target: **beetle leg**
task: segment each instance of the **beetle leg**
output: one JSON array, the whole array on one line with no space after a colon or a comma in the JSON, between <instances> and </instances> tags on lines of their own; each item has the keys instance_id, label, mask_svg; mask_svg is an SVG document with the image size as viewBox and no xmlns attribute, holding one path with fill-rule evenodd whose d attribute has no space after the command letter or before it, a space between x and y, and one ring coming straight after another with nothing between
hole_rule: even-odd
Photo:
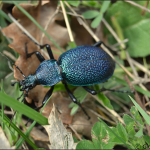
<instances>
[{"instance_id":1,"label":"beetle leg","mask_svg":"<svg viewBox=\"0 0 150 150\"><path fill-rule=\"evenodd\" d=\"M87 113L84 109L81 104L77 102L77 100L71 92L68 87L67 83L66 82L62 82L65 86L66 90L68 93L73 102L80 106L80 107L88 118L89 119L90 119L89 115Z\"/></svg>"},{"instance_id":2,"label":"beetle leg","mask_svg":"<svg viewBox=\"0 0 150 150\"><path fill-rule=\"evenodd\" d=\"M54 87L55 86L51 86L50 90L47 92L44 98L41 106L34 109L37 110L38 110L44 106L44 105L52 94Z\"/></svg>"},{"instance_id":3,"label":"beetle leg","mask_svg":"<svg viewBox=\"0 0 150 150\"><path fill-rule=\"evenodd\" d=\"M27 43L25 43L25 47L26 57L28 58L32 56L33 54L37 54L36 55L40 62L42 62L46 59L41 55L41 53L37 51L31 52L33 53L28 53L27 47Z\"/></svg>"},{"instance_id":4,"label":"beetle leg","mask_svg":"<svg viewBox=\"0 0 150 150\"><path fill-rule=\"evenodd\" d=\"M113 50L102 42L103 41L100 41L98 42L93 45L94 47L98 47L101 46L102 43L107 49L109 49L110 52L115 55L117 54L117 52Z\"/></svg>"},{"instance_id":5,"label":"beetle leg","mask_svg":"<svg viewBox=\"0 0 150 150\"><path fill-rule=\"evenodd\" d=\"M41 49L45 47L46 47L47 51L49 55L50 59L54 59L54 58L50 45L46 44L44 45L39 45Z\"/></svg>"},{"instance_id":6,"label":"beetle leg","mask_svg":"<svg viewBox=\"0 0 150 150\"><path fill-rule=\"evenodd\" d=\"M32 39L24 32L22 33L24 34L37 45L38 45L42 50L45 46L47 50L49 55L50 59L54 59L54 58L50 45L46 44L45 45L41 45L36 42Z\"/></svg>"},{"instance_id":7,"label":"beetle leg","mask_svg":"<svg viewBox=\"0 0 150 150\"><path fill-rule=\"evenodd\" d=\"M22 93L17 99L19 102L19 99L23 96L24 92L22 92Z\"/></svg>"},{"instance_id":8,"label":"beetle leg","mask_svg":"<svg viewBox=\"0 0 150 150\"><path fill-rule=\"evenodd\" d=\"M62 83L63 83L66 89L66 90L68 93L70 97L74 103L78 104L77 100L71 92L68 87L67 83L63 81Z\"/></svg>"},{"instance_id":9,"label":"beetle leg","mask_svg":"<svg viewBox=\"0 0 150 150\"><path fill-rule=\"evenodd\" d=\"M93 45L94 47L98 47L102 44L104 43L101 41L100 41L98 42Z\"/></svg>"},{"instance_id":10,"label":"beetle leg","mask_svg":"<svg viewBox=\"0 0 150 150\"><path fill-rule=\"evenodd\" d=\"M34 109L35 110L37 111L42 108L52 94L54 87L55 86L51 86L50 90L47 92L44 98L41 106ZM32 119L28 118L28 120L25 125L26 126L27 126L28 122Z\"/></svg>"},{"instance_id":11,"label":"beetle leg","mask_svg":"<svg viewBox=\"0 0 150 150\"><path fill-rule=\"evenodd\" d=\"M101 89L97 91L90 89L86 86L83 86L83 87L85 90L93 95L95 95L101 92L106 91L116 92L127 93L133 93L134 95L134 91L125 91L117 90L109 89L105 89L104 87Z\"/></svg>"},{"instance_id":12,"label":"beetle leg","mask_svg":"<svg viewBox=\"0 0 150 150\"><path fill-rule=\"evenodd\" d=\"M44 105L52 94L52 93L54 89L54 85L52 86L51 86L50 90L47 92L43 100L42 105L43 107Z\"/></svg>"},{"instance_id":13,"label":"beetle leg","mask_svg":"<svg viewBox=\"0 0 150 150\"><path fill-rule=\"evenodd\" d=\"M15 84L20 82L21 81L17 81L12 83L11 82L11 86L14 86Z\"/></svg>"},{"instance_id":14,"label":"beetle leg","mask_svg":"<svg viewBox=\"0 0 150 150\"><path fill-rule=\"evenodd\" d=\"M101 41L98 42L93 45L94 47L98 47L102 45L100 44L102 44L111 51L113 51Z\"/></svg>"}]
</instances>

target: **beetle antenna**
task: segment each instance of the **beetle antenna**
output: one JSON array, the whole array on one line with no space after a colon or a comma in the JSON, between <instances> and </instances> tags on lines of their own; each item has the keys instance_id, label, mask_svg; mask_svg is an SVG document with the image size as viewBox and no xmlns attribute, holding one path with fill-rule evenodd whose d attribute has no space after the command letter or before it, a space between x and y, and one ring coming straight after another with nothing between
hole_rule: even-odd
<instances>
[{"instance_id":1,"label":"beetle antenna","mask_svg":"<svg viewBox=\"0 0 150 150\"><path fill-rule=\"evenodd\" d=\"M24 78L26 78L26 77L17 65L16 65L9 59L2 53L0 51L0 54L4 57L13 65L17 68Z\"/></svg>"},{"instance_id":2,"label":"beetle antenna","mask_svg":"<svg viewBox=\"0 0 150 150\"><path fill-rule=\"evenodd\" d=\"M17 111L15 111L9 123L9 127L10 127L13 119L16 114Z\"/></svg>"}]
</instances>

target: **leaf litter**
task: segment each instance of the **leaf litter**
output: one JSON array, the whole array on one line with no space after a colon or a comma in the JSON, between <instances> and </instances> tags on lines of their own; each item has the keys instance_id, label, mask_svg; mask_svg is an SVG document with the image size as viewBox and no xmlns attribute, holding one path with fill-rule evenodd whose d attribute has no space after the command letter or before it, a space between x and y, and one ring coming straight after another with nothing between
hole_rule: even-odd
<instances>
[{"instance_id":1,"label":"leaf litter","mask_svg":"<svg viewBox=\"0 0 150 150\"><path fill-rule=\"evenodd\" d=\"M40 3L36 6L31 4L20 4L20 6L26 10L44 29L46 25L47 28L46 31L62 49L64 46L68 45L69 39L68 32L66 27L59 24L64 24L63 21L64 21L63 14L61 13L56 14L53 16L57 8L57 1L52 1L44 3ZM49 114L51 111L54 103L58 111L60 112L59 115L64 124L73 124L74 129L79 133L88 137L90 137L90 131L93 124L98 120L93 114L88 111L87 112L91 117L91 121L87 120L85 114L80 109L74 116L70 116L70 111L71 111L68 107L71 101L67 94L67 96L63 96L65 92L58 92L54 93L42 112L43 115L48 118ZM45 56L39 48L25 35L14 22L7 27L2 30L5 35L14 41L8 46L10 47L20 54L15 64L19 67L26 76L33 74L40 63L35 55L27 59L25 51L25 43L27 43L28 53L32 53L34 51L40 51L44 55L45 59L50 59L46 55ZM54 52L60 52L49 39L45 35L43 38L43 33L38 29L36 25L29 20L15 5L12 12L15 18L17 18L19 23L38 41L42 44L49 44ZM77 21L75 17L72 17L72 23L71 21L73 31L79 34L74 34L77 45L81 45L82 40L84 45L92 43L92 39L90 35ZM44 97L49 89L50 88L45 88L41 85L37 85L34 89L30 90L26 99L27 102L30 103L33 101L37 107L41 106ZM19 81L23 79L23 78L19 71L14 67L14 77ZM55 59L59 59L59 55L53 52ZM51 20L47 26L47 24L51 18Z\"/></svg>"},{"instance_id":2,"label":"leaf litter","mask_svg":"<svg viewBox=\"0 0 150 150\"><path fill-rule=\"evenodd\" d=\"M46 130L49 136L49 138L51 145L48 147L51 149L75 149L76 145L74 142L73 138L71 133L67 131L63 124L61 120L58 116L58 112L57 112L55 107L53 103L53 108L48 119L48 121L49 125L45 125L44 127Z\"/></svg>"}]
</instances>

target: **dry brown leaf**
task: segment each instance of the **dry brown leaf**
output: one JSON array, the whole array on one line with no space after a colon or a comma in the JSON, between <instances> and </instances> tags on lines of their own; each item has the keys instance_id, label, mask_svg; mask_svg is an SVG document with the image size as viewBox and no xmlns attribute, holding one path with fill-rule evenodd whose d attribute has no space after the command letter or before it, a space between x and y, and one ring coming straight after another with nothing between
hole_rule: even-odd
<instances>
[{"instance_id":1,"label":"dry brown leaf","mask_svg":"<svg viewBox=\"0 0 150 150\"><path fill-rule=\"evenodd\" d=\"M94 125L98 120L98 117L89 110L90 109L92 109L90 110L96 111L96 109L94 101L93 102L91 96L89 96L90 100L91 101L84 102L84 106L86 106L88 109L86 109L86 111L90 117L89 121L87 118L87 117L81 109L75 114L71 125L74 129L78 133L89 138L90 140L91 136L91 130Z\"/></svg>"},{"instance_id":2,"label":"dry brown leaf","mask_svg":"<svg viewBox=\"0 0 150 150\"><path fill-rule=\"evenodd\" d=\"M77 18L72 16L71 19L71 28L74 33L75 39L76 44L79 45L92 45L93 41L93 39L91 35L89 33L83 26L82 24L81 26L77 20Z\"/></svg>"},{"instance_id":3,"label":"dry brown leaf","mask_svg":"<svg viewBox=\"0 0 150 150\"><path fill-rule=\"evenodd\" d=\"M8 37L13 39L13 44L12 42L9 46L13 49L18 53L20 54L20 55L15 64L21 69L23 73L27 76L30 74L33 74L40 63L36 56L34 55L30 58L26 59L25 48L25 43L27 43L28 53L30 53L38 50L36 45L25 35L22 32L16 25L17 24L13 23L7 27L3 29L4 34ZM41 7L40 3L36 6L29 4L19 4L38 22L44 29L47 24L50 18L51 18L55 11L57 6L57 1L51 1L51 2L43 4ZM58 50L54 45L45 35L43 39L41 39L43 33L16 7L14 7L13 10L13 16L19 20L18 22L34 37L35 37L37 41L42 41L43 44L50 44L52 50L58 51ZM64 27L56 23L57 20L63 20L63 16L59 14L55 16L54 17L51 22L50 22L46 31L57 43L60 47L66 46L69 41L68 31L67 31L66 27ZM33 99L34 100L36 104L37 108L38 107L42 104L42 101L44 97L49 89L44 87L40 85L37 85L33 90L29 91L28 96L26 99L28 103L31 103ZM23 79L23 78L19 71L14 67L14 77L19 81ZM43 112L45 116L49 116L48 115L51 109L51 104L52 102L50 101L45 108ZM68 121L64 121L64 123L70 123L73 117L66 117L67 113L63 118L69 118L69 120ZM70 111L67 104L66 108L66 112L67 112L71 112ZM58 55L54 54L55 59L58 59L59 55ZM63 105L60 98L59 104L60 103L59 105ZM68 113L68 116L70 116L70 114Z\"/></svg>"},{"instance_id":4,"label":"dry brown leaf","mask_svg":"<svg viewBox=\"0 0 150 150\"><path fill-rule=\"evenodd\" d=\"M68 133L67 131L63 124L61 120L58 116L58 114L56 110L55 105L53 105L53 108L49 117L48 120L49 125L45 125L44 127L46 130L49 136L49 138L51 145L50 144L50 149L75 149L76 145L74 142L72 135L69 131Z\"/></svg>"}]
</instances>

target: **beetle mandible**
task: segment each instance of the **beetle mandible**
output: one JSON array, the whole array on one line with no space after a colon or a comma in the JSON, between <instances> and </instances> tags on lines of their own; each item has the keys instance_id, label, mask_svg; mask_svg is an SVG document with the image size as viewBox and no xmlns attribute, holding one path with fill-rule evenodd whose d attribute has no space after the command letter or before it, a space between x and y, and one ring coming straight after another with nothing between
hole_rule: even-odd
<instances>
[{"instance_id":1,"label":"beetle mandible","mask_svg":"<svg viewBox=\"0 0 150 150\"><path fill-rule=\"evenodd\" d=\"M44 45L40 45L34 41L29 37L32 41L42 49L46 47L48 53L50 58L49 60L45 60L45 59L41 54L41 53L37 51L31 52L33 53L28 53L27 46L27 42L25 45L25 50L27 58L31 57L35 53L38 59L41 63L36 70L34 74L31 74L26 77L19 68L19 67L14 64L13 63L23 76L24 78L23 80L12 83L13 86L15 83L19 83L19 85L23 87L19 90L22 91L26 91L24 98L28 96L28 94L29 90L33 89L36 85L51 86L50 90L47 92L40 107L36 108L36 110L38 110L43 107L43 106L52 94L55 84L56 84L61 81L64 85L69 95L73 102L79 105L87 116L89 117L85 110L83 108L80 103L77 102L77 100L68 87L67 83L68 84L75 86L81 86L88 92L94 95L95 95L100 92L108 90L111 91L116 91L118 90L114 90L102 88L101 90L97 91L88 88L87 86L93 85L107 81L113 74L115 69L115 64L114 60L102 49L98 47L104 42L100 42L102 41L96 43L92 46L89 45L79 46L75 48L69 50L64 53L59 57L58 61L54 59L54 58L50 45L46 44ZM126 91L117 91L120 92L128 92Z\"/></svg>"}]
</instances>

